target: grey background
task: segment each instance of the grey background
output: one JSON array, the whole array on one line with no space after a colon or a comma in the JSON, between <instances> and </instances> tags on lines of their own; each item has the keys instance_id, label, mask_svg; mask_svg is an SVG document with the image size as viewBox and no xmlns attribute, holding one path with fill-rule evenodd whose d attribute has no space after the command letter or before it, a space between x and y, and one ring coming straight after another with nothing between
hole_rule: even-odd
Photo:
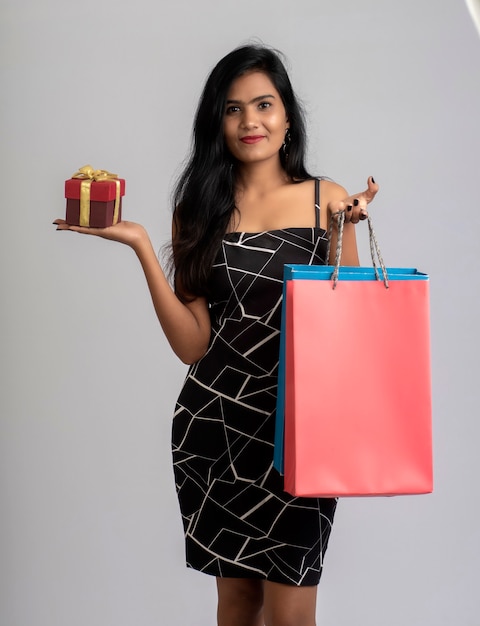
<instances>
[{"instance_id":1,"label":"grey background","mask_svg":"<svg viewBox=\"0 0 480 626\"><path fill-rule=\"evenodd\" d=\"M209 626L215 622L215 580L184 569L183 540L171 469L169 439L173 406L186 370L172 355L156 321L138 263L130 249L95 239L55 231L51 220L64 214L63 181L85 163L119 173L127 179L125 218L145 224L158 250L169 239L171 185L189 145L192 117L206 74L222 55L254 36L286 53L293 82L308 111L311 170L334 178L353 192L362 190L372 173L382 188L371 210L387 265L414 265L430 273L434 409L435 493L430 496L341 501L319 591L318 622L325 625L408 626L478 626L478 563L480 559L478 419L478 271L480 103L480 41L463 2L456 0L343 0L159 2L155 0L120 1L2 0L0 27L1 184L0 261L1 280L0 565L0 626ZM366 230L358 227L363 261L367 263Z\"/></svg>"}]
</instances>

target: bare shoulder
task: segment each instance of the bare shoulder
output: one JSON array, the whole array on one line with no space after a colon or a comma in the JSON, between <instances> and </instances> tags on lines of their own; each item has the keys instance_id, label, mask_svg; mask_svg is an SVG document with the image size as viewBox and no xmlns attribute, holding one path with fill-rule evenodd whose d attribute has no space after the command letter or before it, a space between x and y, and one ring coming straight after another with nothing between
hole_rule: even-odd
<instances>
[{"instance_id":1,"label":"bare shoulder","mask_svg":"<svg viewBox=\"0 0 480 626\"><path fill-rule=\"evenodd\" d=\"M286 194L294 197L300 201L305 201L310 207L314 195L314 191L317 178L313 178L305 180L298 181L288 184L284 188ZM320 196L322 205L327 198L329 202L332 199L344 198L347 195L344 189L339 185L331 181L320 178Z\"/></svg>"},{"instance_id":2,"label":"bare shoulder","mask_svg":"<svg viewBox=\"0 0 480 626\"><path fill-rule=\"evenodd\" d=\"M340 185L332 181L323 179L320 184L321 195L322 205L328 205L329 202L342 200L348 197L348 193L346 189Z\"/></svg>"}]
</instances>

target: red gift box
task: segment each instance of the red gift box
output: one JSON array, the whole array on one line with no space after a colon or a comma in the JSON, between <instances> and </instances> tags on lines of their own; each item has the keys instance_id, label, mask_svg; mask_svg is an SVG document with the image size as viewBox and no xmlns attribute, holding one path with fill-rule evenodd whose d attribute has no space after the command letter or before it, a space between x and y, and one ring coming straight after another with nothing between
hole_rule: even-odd
<instances>
[{"instance_id":1,"label":"red gift box","mask_svg":"<svg viewBox=\"0 0 480 626\"><path fill-rule=\"evenodd\" d=\"M66 222L71 225L75 225L100 228L111 226L121 220L122 197L125 193L125 180L120 178L106 170L95 170L88 165L81 168L69 179L65 181L66 213Z\"/></svg>"}]
</instances>

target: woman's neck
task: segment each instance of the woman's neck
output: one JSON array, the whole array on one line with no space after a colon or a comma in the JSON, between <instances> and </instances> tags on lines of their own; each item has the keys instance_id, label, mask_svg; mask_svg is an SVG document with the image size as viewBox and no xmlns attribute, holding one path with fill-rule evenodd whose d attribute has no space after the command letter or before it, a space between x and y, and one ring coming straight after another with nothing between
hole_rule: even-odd
<instances>
[{"instance_id":1,"label":"woman's neck","mask_svg":"<svg viewBox=\"0 0 480 626\"><path fill-rule=\"evenodd\" d=\"M282 167L279 161L274 163L267 161L262 162L237 164L237 172L236 183L237 191L243 194L248 193L252 193L256 195L263 195L268 193L274 189L291 182L290 178Z\"/></svg>"}]
</instances>

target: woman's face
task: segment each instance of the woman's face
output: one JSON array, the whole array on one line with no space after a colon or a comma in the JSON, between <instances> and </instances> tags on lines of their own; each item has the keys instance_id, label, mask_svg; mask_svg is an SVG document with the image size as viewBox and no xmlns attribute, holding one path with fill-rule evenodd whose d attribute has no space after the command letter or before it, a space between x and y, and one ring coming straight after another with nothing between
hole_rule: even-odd
<instances>
[{"instance_id":1,"label":"woman's face","mask_svg":"<svg viewBox=\"0 0 480 626\"><path fill-rule=\"evenodd\" d=\"M253 163L270 159L279 159L279 151L284 141L286 129L290 127L281 97L267 74L260 71L251 71L234 80L227 95L224 118L224 134L226 144L233 157L242 163Z\"/></svg>"}]
</instances>

